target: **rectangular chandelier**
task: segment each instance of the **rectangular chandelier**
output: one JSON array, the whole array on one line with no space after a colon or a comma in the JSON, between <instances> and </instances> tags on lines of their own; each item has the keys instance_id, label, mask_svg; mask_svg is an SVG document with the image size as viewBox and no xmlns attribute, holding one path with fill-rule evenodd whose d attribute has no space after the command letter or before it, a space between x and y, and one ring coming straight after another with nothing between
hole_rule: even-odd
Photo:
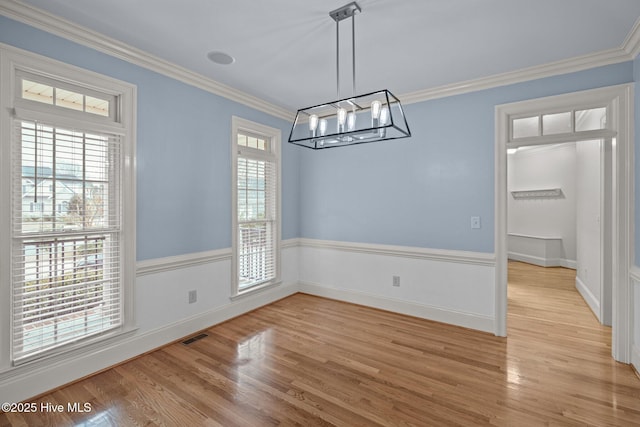
<instances>
[{"instance_id":1,"label":"rectangular chandelier","mask_svg":"<svg viewBox=\"0 0 640 427\"><path fill-rule=\"evenodd\" d=\"M366 94L355 96L332 102L298 110L289 137L289 142L294 144L313 149L320 149L409 137L411 135L400 100L386 89Z\"/></svg>"},{"instance_id":2,"label":"rectangular chandelier","mask_svg":"<svg viewBox=\"0 0 640 427\"><path fill-rule=\"evenodd\" d=\"M289 137L288 142L313 149L331 148L401 138L410 137L411 135L400 100L386 89L362 95L356 95L355 15L363 10L355 1L330 12L329 15L336 24L336 86L337 98L340 98L340 22L351 17L352 43L352 75L354 96L332 102L298 110Z\"/></svg>"}]
</instances>

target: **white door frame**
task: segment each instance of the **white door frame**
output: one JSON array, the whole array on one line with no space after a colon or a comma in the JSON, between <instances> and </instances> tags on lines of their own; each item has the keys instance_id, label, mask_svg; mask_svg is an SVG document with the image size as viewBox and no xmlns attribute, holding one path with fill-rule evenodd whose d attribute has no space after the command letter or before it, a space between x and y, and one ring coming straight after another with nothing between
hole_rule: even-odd
<instances>
[{"instance_id":1,"label":"white door frame","mask_svg":"<svg viewBox=\"0 0 640 427\"><path fill-rule=\"evenodd\" d=\"M612 219L613 230L612 241L612 356L620 362L631 363L633 305L631 287L630 269L634 254L633 227L634 190L633 91L633 84L620 85L495 106L495 252L496 258L495 281L495 335L506 336L507 326L507 149L521 146L593 139L617 138L612 155L613 166ZM608 107L606 130L576 132L570 135L548 136L511 140L510 117L591 108L604 105Z\"/></svg>"}]
</instances>

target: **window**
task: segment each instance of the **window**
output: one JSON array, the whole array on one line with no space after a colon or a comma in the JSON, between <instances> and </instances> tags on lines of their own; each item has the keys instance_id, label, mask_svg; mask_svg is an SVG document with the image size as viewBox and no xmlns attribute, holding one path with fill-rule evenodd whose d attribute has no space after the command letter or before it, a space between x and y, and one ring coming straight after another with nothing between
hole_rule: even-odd
<instances>
[{"instance_id":1,"label":"window","mask_svg":"<svg viewBox=\"0 0 640 427\"><path fill-rule=\"evenodd\" d=\"M523 117L513 116L510 118L511 128L511 136L510 141L528 138L537 138L542 136L563 135L567 135L577 132L595 131L607 129L606 123L607 113L607 107L597 107L585 110L575 110L556 112Z\"/></svg>"},{"instance_id":2,"label":"window","mask_svg":"<svg viewBox=\"0 0 640 427\"><path fill-rule=\"evenodd\" d=\"M18 72L18 91L21 99L33 101L39 103L58 106L58 107L110 118L113 119L115 115L116 97L105 93L101 93L87 88L78 89L73 86L63 82L26 72Z\"/></svg>"},{"instance_id":3,"label":"window","mask_svg":"<svg viewBox=\"0 0 640 427\"><path fill-rule=\"evenodd\" d=\"M2 193L10 195L7 209L9 242L3 248L3 253L9 253L9 271L1 283L9 283L9 319L3 318L3 325L10 325L10 363L15 366L100 341L131 329L131 304L134 259L133 225L134 213L132 199L134 181L132 168L134 151L132 136L134 87L88 72L30 55L15 54L11 72L16 97L2 100L10 105L8 117L12 130L8 135L2 134L10 147L3 161L10 173L2 175Z\"/></svg>"},{"instance_id":4,"label":"window","mask_svg":"<svg viewBox=\"0 0 640 427\"><path fill-rule=\"evenodd\" d=\"M232 181L234 201L233 206L233 284L232 295L239 295L277 283L279 279L279 256L280 226L279 209L280 191L279 154L281 135L279 130L233 117L232 124L232 148L233 174Z\"/></svg>"}]
</instances>

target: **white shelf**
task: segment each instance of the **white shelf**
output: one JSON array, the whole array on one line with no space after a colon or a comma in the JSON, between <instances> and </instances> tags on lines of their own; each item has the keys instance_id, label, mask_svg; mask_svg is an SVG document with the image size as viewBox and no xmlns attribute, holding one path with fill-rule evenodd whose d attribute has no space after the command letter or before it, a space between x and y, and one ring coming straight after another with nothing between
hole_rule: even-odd
<instances>
[{"instance_id":1,"label":"white shelf","mask_svg":"<svg viewBox=\"0 0 640 427\"><path fill-rule=\"evenodd\" d=\"M563 195L561 188L554 188L552 189L526 190L527 191L511 191L512 197L517 200L518 199L540 199L561 198Z\"/></svg>"}]
</instances>

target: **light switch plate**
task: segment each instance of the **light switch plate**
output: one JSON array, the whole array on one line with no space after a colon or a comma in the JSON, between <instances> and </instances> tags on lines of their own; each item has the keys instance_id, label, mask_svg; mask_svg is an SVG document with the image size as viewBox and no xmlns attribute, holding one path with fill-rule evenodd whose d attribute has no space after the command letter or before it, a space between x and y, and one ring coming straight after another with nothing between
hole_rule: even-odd
<instances>
[{"instance_id":1,"label":"light switch plate","mask_svg":"<svg viewBox=\"0 0 640 427\"><path fill-rule=\"evenodd\" d=\"M472 216L471 219L471 228L474 229L480 229L481 227L481 218L478 216Z\"/></svg>"}]
</instances>

